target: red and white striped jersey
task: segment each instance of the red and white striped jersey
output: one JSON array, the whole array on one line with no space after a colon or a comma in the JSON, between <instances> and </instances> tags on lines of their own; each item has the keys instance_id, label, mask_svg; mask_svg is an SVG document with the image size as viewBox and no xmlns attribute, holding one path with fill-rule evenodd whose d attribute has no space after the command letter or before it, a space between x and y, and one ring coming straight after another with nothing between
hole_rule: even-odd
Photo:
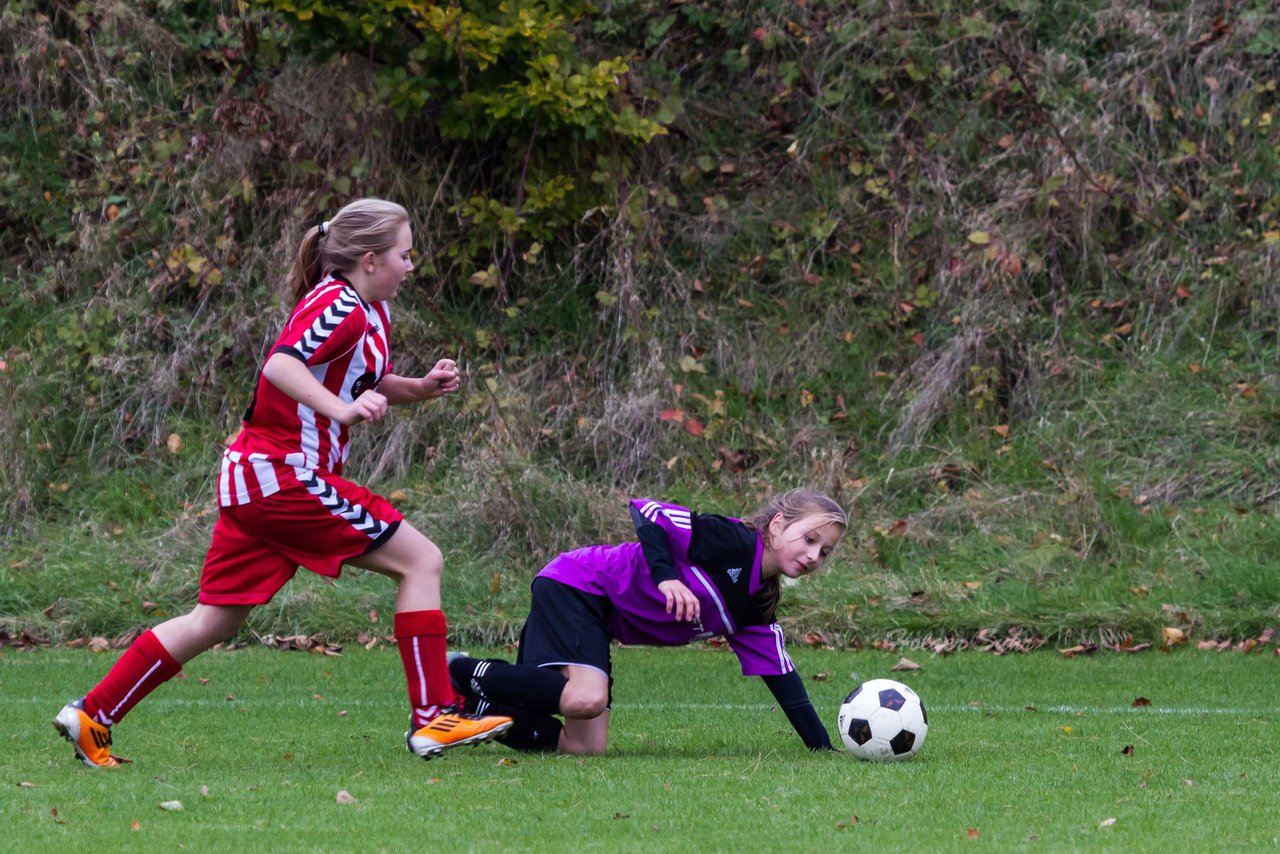
<instances>
[{"instance_id":1,"label":"red and white striped jersey","mask_svg":"<svg viewBox=\"0 0 1280 854\"><path fill-rule=\"evenodd\" d=\"M267 496L297 480L295 469L331 472L340 476L349 451L348 427L327 418L289 396L263 377L260 372L253 398L246 411L240 433L224 453L219 480L219 506L234 506ZM391 369L388 345L389 310L386 302L366 304L348 282L329 275L302 298L270 352L287 354L304 362L318 381L345 402L352 402L364 391L375 388Z\"/></svg>"}]
</instances>

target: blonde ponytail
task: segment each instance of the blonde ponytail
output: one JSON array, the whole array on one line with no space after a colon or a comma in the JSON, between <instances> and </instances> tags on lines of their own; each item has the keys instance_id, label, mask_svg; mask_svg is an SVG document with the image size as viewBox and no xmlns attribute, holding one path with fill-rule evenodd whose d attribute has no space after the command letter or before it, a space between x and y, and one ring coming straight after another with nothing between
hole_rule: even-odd
<instances>
[{"instance_id":1,"label":"blonde ponytail","mask_svg":"<svg viewBox=\"0 0 1280 854\"><path fill-rule=\"evenodd\" d=\"M410 219L407 210L397 203L375 198L355 200L342 208L330 219L307 230L285 281L296 303L327 274L353 272L361 258L368 252L383 253L394 245L401 226Z\"/></svg>"}]
</instances>

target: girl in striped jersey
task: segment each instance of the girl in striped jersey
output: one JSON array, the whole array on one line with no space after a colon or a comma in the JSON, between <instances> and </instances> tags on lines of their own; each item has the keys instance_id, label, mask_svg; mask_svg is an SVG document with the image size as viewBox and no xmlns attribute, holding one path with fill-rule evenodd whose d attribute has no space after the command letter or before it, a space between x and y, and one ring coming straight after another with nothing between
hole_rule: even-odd
<instances>
[{"instance_id":1,"label":"girl in striped jersey","mask_svg":"<svg viewBox=\"0 0 1280 854\"><path fill-rule=\"evenodd\" d=\"M110 767L127 760L111 755L111 726L197 654L235 634L255 606L269 602L300 567L335 578L344 563L386 575L398 584L394 629L406 676L413 718L405 739L411 752L428 759L453 746L489 740L512 726L509 718L462 713L446 664L446 623L441 607L442 552L382 497L342 477L351 426L383 418L390 404L424 401L457 391L461 381L454 361L442 358L422 377L393 374L388 345L389 303L413 268L410 217L402 206L376 198L348 203L332 219L307 231L289 277L297 304L262 369L241 430L224 455L218 483L219 515L201 577L198 603L190 613L161 623L139 637L90 693L63 708L53 723L87 766Z\"/></svg>"},{"instance_id":2,"label":"girl in striped jersey","mask_svg":"<svg viewBox=\"0 0 1280 854\"><path fill-rule=\"evenodd\" d=\"M782 631L775 619L782 577L798 578L821 568L848 526L842 507L822 493L801 489L780 494L747 520L693 513L682 507L648 499L633 500L629 506L639 541L610 546L591 546L559 555L533 580L531 611L523 629L516 664L452 654L449 672L474 709L512 717L516 723L498 740L517 750L599 754L606 750L611 686L610 641L633 645L676 646L719 635L738 656L743 674L761 676L806 746L814 750L831 748L830 740L785 649Z\"/></svg>"}]
</instances>

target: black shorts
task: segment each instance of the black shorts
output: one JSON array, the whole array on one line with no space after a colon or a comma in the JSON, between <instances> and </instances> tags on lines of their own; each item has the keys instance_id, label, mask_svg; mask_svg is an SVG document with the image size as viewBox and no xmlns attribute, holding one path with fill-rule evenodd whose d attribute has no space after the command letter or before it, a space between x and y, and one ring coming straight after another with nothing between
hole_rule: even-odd
<instances>
[{"instance_id":1,"label":"black shorts","mask_svg":"<svg viewBox=\"0 0 1280 854\"><path fill-rule=\"evenodd\" d=\"M570 665L593 668L606 674L612 687L609 625L613 607L607 597L591 594L551 579L538 577L533 580L531 610L522 630L517 658L518 664L546 667Z\"/></svg>"}]
</instances>

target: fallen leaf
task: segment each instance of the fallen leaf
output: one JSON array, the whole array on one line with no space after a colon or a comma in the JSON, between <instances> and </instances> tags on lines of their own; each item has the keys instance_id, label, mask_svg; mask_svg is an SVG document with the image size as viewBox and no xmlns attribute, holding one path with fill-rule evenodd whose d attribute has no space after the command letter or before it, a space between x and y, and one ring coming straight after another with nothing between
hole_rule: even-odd
<instances>
[{"instance_id":1,"label":"fallen leaf","mask_svg":"<svg viewBox=\"0 0 1280 854\"><path fill-rule=\"evenodd\" d=\"M336 795L336 802L339 804L351 804L357 801L347 790L339 790Z\"/></svg>"},{"instance_id":2,"label":"fallen leaf","mask_svg":"<svg viewBox=\"0 0 1280 854\"><path fill-rule=\"evenodd\" d=\"M159 803L158 808L165 811L183 811L184 809L182 802L175 800L167 801Z\"/></svg>"},{"instance_id":3,"label":"fallen leaf","mask_svg":"<svg viewBox=\"0 0 1280 854\"><path fill-rule=\"evenodd\" d=\"M35 784L28 781L22 781L17 784L18 787L27 788L35 788L36 786Z\"/></svg>"},{"instance_id":4,"label":"fallen leaf","mask_svg":"<svg viewBox=\"0 0 1280 854\"><path fill-rule=\"evenodd\" d=\"M899 660L890 670L895 672L898 671L911 671L921 669L921 665L905 657L901 657Z\"/></svg>"},{"instance_id":5,"label":"fallen leaf","mask_svg":"<svg viewBox=\"0 0 1280 854\"><path fill-rule=\"evenodd\" d=\"M1132 701L1131 707L1146 707L1152 705L1151 701L1145 697L1139 696Z\"/></svg>"},{"instance_id":6,"label":"fallen leaf","mask_svg":"<svg viewBox=\"0 0 1280 854\"><path fill-rule=\"evenodd\" d=\"M1124 747L1121 752L1122 754L1127 756L1133 754L1134 748L1132 744L1129 744Z\"/></svg>"},{"instance_id":7,"label":"fallen leaf","mask_svg":"<svg viewBox=\"0 0 1280 854\"><path fill-rule=\"evenodd\" d=\"M140 831L140 823L135 820L130 823L130 831Z\"/></svg>"},{"instance_id":8,"label":"fallen leaf","mask_svg":"<svg viewBox=\"0 0 1280 854\"><path fill-rule=\"evenodd\" d=\"M110 641L103 637L93 637L88 643L88 649L93 652L105 652L111 649Z\"/></svg>"},{"instance_id":9,"label":"fallen leaf","mask_svg":"<svg viewBox=\"0 0 1280 854\"><path fill-rule=\"evenodd\" d=\"M166 446L169 452L173 454L179 454L184 445L183 439L177 432L168 434L166 442Z\"/></svg>"},{"instance_id":10,"label":"fallen leaf","mask_svg":"<svg viewBox=\"0 0 1280 854\"><path fill-rule=\"evenodd\" d=\"M206 797L209 795L209 787L206 785L202 785L199 790L200 795Z\"/></svg>"},{"instance_id":11,"label":"fallen leaf","mask_svg":"<svg viewBox=\"0 0 1280 854\"><path fill-rule=\"evenodd\" d=\"M1105 819L1099 823L1099 827L1108 827L1116 823L1116 818L1110 817Z\"/></svg>"},{"instance_id":12,"label":"fallen leaf","mask_svg":"<svg viewBox=\"0 0 1280 854\"><path fill-rule=\"evenodd\" d=\"M1172 646L1184 643L1186 639L1184 631L1174 627L1164 627L1162 630L1163 643L1167 646Z\"/></svg>"},{"instance_id":13,"label":"fallen leaf","mask_svg":"<svg viewBox=\"0 0 1280 854\"><path fill-rule=\"evenodd\" d=\"M803 640L805 644L811 647L821 647L828 644L830 640L827 636L819 632L814 631L810 631L805 633Z\"/></svg>"},{"instance_id":14,"label":"fallen leaf","mask_svg":"<svg viewBox=\"0 0 1280 854\"><path fill-rule=\"evenodd\" d=\"M1073 657L1079 654L1086 654L1094 652L1097 648L1096 644L1090 643L1086 643L1059 650L1060 654L1068 658Z\"/></svg>"},{"instance_id":15,"label":"fallen leaf","mask_svg":"<svg viewBox=\"0 0 1280 854\"><path fill-rule=\"evenodd\" d=\"M518 764L517 760L506 757L503 757L496 761L496 766L502 767L509 766L513 766Z\"/></svg>"},{"instance_id":16,"label":"fallen leaf","mask_svg":"<svg viewBox=\"0 0 1280 854\"><path fill-rule=\"evenodd\" d=\"M972 839L976 839L980 838L980 831L975 828L970 828L967 832L968 838Z\"/></svg>"}]
</instances>

